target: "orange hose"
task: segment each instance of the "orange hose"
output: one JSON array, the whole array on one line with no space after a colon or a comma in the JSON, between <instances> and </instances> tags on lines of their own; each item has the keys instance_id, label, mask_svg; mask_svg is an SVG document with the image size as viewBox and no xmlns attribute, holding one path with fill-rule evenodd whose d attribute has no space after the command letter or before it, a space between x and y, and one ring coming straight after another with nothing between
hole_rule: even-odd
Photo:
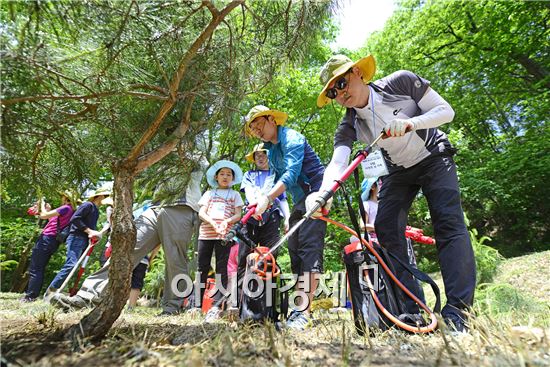
<instances>
[{"instance_id":1,"label":"orange hose","mask_svg":"<svg viewBox=\"0 0 550 367\"><path fill-rule=\"evenodd\" d=\"M392 272L371 244L359 235L352 229L341 223L323 216L317 218L334 225L346 231L361 240L362 244L376 257L379 263L390 277L404 293L416 303L427 313L428 313L431 321L429 325L421 327L414 327L401 321L393 315L382 305L373 288L373 286L368 275L366 278L369 289L377 307L387 318L399 327L407 331L414 333L428 333L434 331L437 327L437 318L433 311L420 300L402 284Z\"/></svg>"}]
</instances>

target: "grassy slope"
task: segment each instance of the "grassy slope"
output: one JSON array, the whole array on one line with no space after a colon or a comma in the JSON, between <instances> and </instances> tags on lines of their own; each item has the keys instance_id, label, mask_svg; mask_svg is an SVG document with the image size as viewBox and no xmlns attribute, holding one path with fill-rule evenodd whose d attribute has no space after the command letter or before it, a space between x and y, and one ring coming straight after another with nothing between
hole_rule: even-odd
<instances>
[{"instance_id":1,"label":"grassy slope","mask_svg":"<svg viewBox=\"0 0 550 367\"><path fill-rule=\"evenodd\" d=\"M20 305L15 294L0 294L2 356L10 362L24 365L33 364L63 366L84 365L141 365L160 366L183 365L197 366L208 365L285 365L289 366L348 365L375 365L379 366L402 365L430 366L435 365L550 365L550 321L550 251L507 260L501 265L495 283L478 292L477 317L469 335L452 335L445 331L429 335L409 335L393 330L365 340L354 333L350 315L318 314L316 325L305 332L276 332L269 326L249 327L225 321L209 325L203 324L201 319L188 316L154 317L159 309L139 308L133 312L124 312L107 338L98 345L83 343L73 352L69 343L52 343L46 340L55 331L79 320L87 311L64 314L41 302Z\"/></svg>"}]
</instances>

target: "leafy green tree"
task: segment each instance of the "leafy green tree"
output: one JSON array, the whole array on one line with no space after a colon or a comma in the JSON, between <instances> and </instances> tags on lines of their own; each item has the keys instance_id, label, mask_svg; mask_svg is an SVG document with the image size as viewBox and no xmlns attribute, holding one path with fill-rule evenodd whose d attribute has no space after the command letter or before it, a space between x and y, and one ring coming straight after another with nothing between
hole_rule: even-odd
<instances>
[{"instance_id":1,"label":"leafy green tree","mask_svg":"<svg viewBox=\"0 0 550 367\"><path fill-rule=\"evenodd\" d=\"M5 63L3 70L3 105L4 144L12 162L23 165L17 171L18 179L29 178L29 170L34 173L29 180L37 185L52 185L50 178L55 177L54 168L38 164L51 150L52 158L46 160L65 169L67 180L97 179L101 167L108 166L114 179L113 254L109 285L101 303L75 327L68 330L68 335L103 336L118 317L127 297L131 266L130 253L136 240L131 211L134 180L142 175L152 175L158 170L149 168L171 152L181 153L179 159L185 160L185 153L193 149L194 136L209 128L213 140L218 129L234 127L239 104L245 94L268 82L283 62L299 60L311 46L321 41L321 31L328 19L329 3L236 0L229 2L183 2L133 1L129 3L111 1L3 3L1 15L7 30L3 36ZM184 176L189 165L181 164L173 170Z\"/></svg>"},{"instance_id":2,"label":"leafy green tree","mask_svg":"<svg viewBox=\"0 0 550 367\"><path fill-rule=\"evenodd\" d=\"M329 3L266 1L248 2L237 0L229 2L166 2L148 1L127 3L111 1L3 3L1 15L7 30L2 37L5 61L3 71L3 136L9 163L16 163L11 186L26 179L34 185L51 187L57 183L52 179L61 170L66 180L79 183L83 180L97 181L102 169L108 168L114 179L113 254L109 285L101 303L75 327L68 330L69 335L103 336L118 317L127 297L131 267L130 254L136 237L131 213L134 180L141 175L152 175L159 170L147 169L175 150L185 160L185 152L193 148L194 136L208 128L231 127L238 111L237 106L246 93L269 81L282 62L298 60L307 49L321 40L320 30L328 19ZM186 174L187 165L181 163L170 174ZM53 168L40 163L57 163Z\"/></svg>"},{"instance_id":3,"label":"leafy green tree","mask_svg":"<svg viewBox=\"0 0 550 367\"><path fill-rule=\"evenodd\" d=\"M456 160L458 164L465 209L474 227L495 240L492 244L507 256L549 247L548 223L549 203L544 198L550 194L548 187L548 128L546 123L550 110L549 38L550 8L547 2L457 1L401 1L397 10L387 23L384 29L370 37L362 53L371 53L377 58L378 78L400 69L411 70L431 81L434 89L450 102L456 113L453 123L441 127L445 130L454 132L449 136L459 150ZM418 218L425 217L426 209L415 204L418 210L413 214Z\"/></svg>"}]
</instances>

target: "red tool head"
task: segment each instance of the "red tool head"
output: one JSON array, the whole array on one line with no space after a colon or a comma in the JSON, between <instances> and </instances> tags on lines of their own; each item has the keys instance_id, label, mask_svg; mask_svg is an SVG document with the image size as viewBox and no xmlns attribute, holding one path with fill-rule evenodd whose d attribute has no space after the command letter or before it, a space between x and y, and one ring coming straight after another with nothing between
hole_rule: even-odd
<instances>
[{"instance_id":1,"label":"red tool head","mask_svg":"<svg viewBox=\"0 0 550 367\"><path fill-rule=\"evenodd\" d=\"M274 278L280 275L280 270L273 255L268 247L258 246L254 250L247 258L247 262L251 270L263 280L270 278Z\"/></svg>"},{"instance_id":2,"label":"red tool head","mask_svg":"<svg viewBox=\"0 0 550 367\"><path fill-rule=\"evenodd\" d=\"M34 216L39 214L39 211L36 205L32 206L27 209L27 214L31 216Z\"/></svg>"}]
</instances>

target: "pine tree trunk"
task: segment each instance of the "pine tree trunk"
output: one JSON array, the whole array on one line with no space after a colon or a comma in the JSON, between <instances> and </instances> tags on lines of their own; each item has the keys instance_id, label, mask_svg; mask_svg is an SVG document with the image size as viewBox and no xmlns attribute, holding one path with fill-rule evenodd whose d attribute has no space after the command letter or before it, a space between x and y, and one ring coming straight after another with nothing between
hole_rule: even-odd
<instances>
[{"instance_id":1,"label":"pine tree trunk","mask_svg":"<svg viewBox=\"0 0 550 367\"><path fill-rule=\"evenodd\" d=\"M105 336L119 316L128 298L130 290L129 286L132 269L132 254L136 239L136 230L132 216L134 169L114 167L113 171L114 175L114 200L113 223L111 235L111 241L113 248L109 272L109 282L103 294L101 303L95 308L77 324L69 328L65 335L75 341L79 338L88 337L95 339L99 339Z\"/></svg>"},{"instance_id":2,"label":"pine tree trunk","mask_svg":"<svg viewBox=\"0 0 550 367\"><path fill-rule=\"evenodd\" d=\"M17 267L13 273L12 278L10 289L10 292L20 293L24 292L29 280L29 276L28 269L30 262L30 258L32 249L34 245L34 242L28 244L24 251L22 253L19 259Z\"/></svg>"},{"instance_id":3,"label":"pine tree trunk","mask_svg":"<svg viewBox=\"0 0 550 367\"><path fill-rule=\"evenodd\" d=\"M10 292L20 293L24 292L27 286L30 276L28 269L30 263L30 259L32 255L32 250L42 230L43 225L45 221L37 219L36 235L31 238L23 251L20 256L17 267L13 273L10 288Z\"/></svg>"}]
</instances>

